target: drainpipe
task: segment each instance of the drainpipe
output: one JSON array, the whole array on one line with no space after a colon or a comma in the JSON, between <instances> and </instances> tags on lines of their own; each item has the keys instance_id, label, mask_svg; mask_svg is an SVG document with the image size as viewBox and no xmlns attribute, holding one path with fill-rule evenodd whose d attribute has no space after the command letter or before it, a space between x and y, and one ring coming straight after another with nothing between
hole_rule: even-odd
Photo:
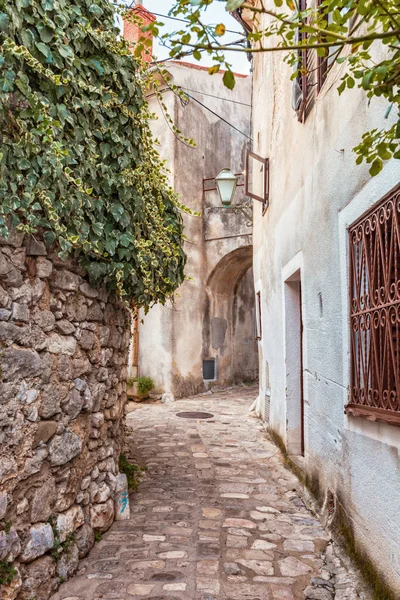
<instances>
[{"instance_id":1,"label":"drainpipe","mask_svg":"<svg viewBox=\"0 0 400 600\"><path fill-rule=\"evenodd\" d=\"M136 309L133 314L132 331L132 347L131 370L131 377L139 377L139 323L138 312Z\"/></svg>"}]
</instances>

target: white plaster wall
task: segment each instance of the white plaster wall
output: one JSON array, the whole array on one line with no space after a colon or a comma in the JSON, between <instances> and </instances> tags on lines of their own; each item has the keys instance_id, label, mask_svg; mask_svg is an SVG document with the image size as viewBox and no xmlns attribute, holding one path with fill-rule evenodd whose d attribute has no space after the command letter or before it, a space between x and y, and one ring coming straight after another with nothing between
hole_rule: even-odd
<instances>
[{"instance_id":1,"label":"white plaster wall","mask_svg":"<svg viewBox=\"0 0 400 600\"><path fill-rule=\"evenodd\" d=\"M255 223L253 232L256 291L261 290L262 298L263 338L260 344L260 398L264 398L269 383L271 394L270 425L287 443L284 282L294 257L301 255L302 304L304 329L303 346L305 414L305 455L307 473L326 491L328 487L336 492L354 525L357 538L394 589L400 594L400 478L399 457L400 429L348 418L344 415L349 379L347 281L347 226L388 192L400 179L400 162L396 161L386 165L381 174L371 181L366 165L356 166L353 148L367 129L387 126L385 103L374 99L369 106L364 93L358 90L347 91L340 98L336 90L342 67L337 67L330 74L305 123L301 125L291 107L290 70L277 52L254 56L253 123L254 151L270 159L271 176L270 207L263 218L260 205L255 206ZM266 361L269 366L269 379L264 372Z\"/></svg>"},{"instance_id":2,"label":"white plaster wall","mask_svg":"<svg viewBox=\"0 0 400 600\"><path fill-rule=\"evenodd\" d=\"M151 375L161 389L174 392L178 397L204 390L202 374L202 358L209 358L205 340L205 322L208 305L207 283L211 273L225 255L239 247L251 245L251 230L243 216L220 209L220 201L215 191L203 195L203 178L214 178L223 168L228 167L235 173L243 172L246 145L250 134L251 100L251 77L238 77L235 89L232 93L223 84L221 74L210 76L206 70L171 61L164 65L172 77L172 81L244 133L239 133L192 99L185 107L169 89L162 95L175 124L185 136L193 138L197 145L195 149L189 148L173 136L162 115L156 97L150 98L151 106L159 118L152 123L153 132L160 142L159 150L171 172L171 183L181 197L181 201L193 210L202 213L198 218L184 214L186 242L184 247L188 257L186 272L187 279L177 292L174 304L151 309L140 328L140 370L142 375ZM243 196L243 188L238 188L235 201L240 202Z\"/></svg>"}]
</instances>

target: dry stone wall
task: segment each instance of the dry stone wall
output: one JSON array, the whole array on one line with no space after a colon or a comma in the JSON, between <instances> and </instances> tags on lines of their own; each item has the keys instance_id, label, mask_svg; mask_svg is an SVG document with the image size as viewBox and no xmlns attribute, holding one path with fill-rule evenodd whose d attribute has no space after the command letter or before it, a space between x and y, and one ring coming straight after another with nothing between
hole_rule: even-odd
<instances>
[{"instance_id":1,"label":"dry stone wall","mask_svg":"<svg viewBox=\"0 0 400 600\"><path fill-rule=\"evenodd\" d=\"M84 274L73 261L62 262L57 255L49 253L41 240L13 233L8 240L0 240L0 583L1 599L46 600L58 585L76 571L79 559L93 547L96 531L105 531L114 520L116 497L124 484L124 476L118 475L118 460L122 444L122 418L126 397L127 357L130 335L129 312L104 290L93 289L85 279Z\"/></svg>"}]
</instances>

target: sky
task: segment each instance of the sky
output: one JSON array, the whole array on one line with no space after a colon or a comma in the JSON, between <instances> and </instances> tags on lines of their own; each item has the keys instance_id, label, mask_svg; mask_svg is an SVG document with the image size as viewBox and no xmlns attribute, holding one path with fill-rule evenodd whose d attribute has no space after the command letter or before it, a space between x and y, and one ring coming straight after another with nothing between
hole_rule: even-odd
<instances>
[{"instance_id":1,"label":"sky","mask_svg":"<svg viewBox=\"0 0 400 600\"><path fill-rule=\"evenodd\" d=\"M215 1L208 8L205 14L204 22L208 24L213 24L224 23L228 29L238 33L238 35L228 33L221 39L226 43L238 39L242 36L241 27L239 23L225 10L224 3ZM161 32L173 31L180 28L185 24L166 18L168 13L174 3L173 0L143 0L143 5L150 11L161 15L165 15L165 17L156 16L158 20L165 24ZM246 74L250 73L250 64L245 53L233 52L227 54L228 60L232 65L235 72ZM159 60L168 57L168 49L164 47L155 39L153 52ZM210 66L212 62L206 54L199 62L189 56L184 59L185 61L206 66Z\"/></svg>"}]
</instances>

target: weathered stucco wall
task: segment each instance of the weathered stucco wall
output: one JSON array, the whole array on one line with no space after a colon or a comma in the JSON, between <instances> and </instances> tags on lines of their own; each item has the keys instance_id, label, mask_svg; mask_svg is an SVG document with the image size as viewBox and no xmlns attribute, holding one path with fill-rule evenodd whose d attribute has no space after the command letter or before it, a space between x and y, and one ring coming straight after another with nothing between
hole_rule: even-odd
<instances>
[{"instance_id":1,"label":"weathered stucco wall","mask_svg":"<svg viewBox=\"0 0 400 600\"><path fill-rule=\"evenodd\" d=\"M293 371L299 368L290 353L295 310L290 310L288 287L300 274L302 295L305 456L305 470L321 491L322 499L328 488L335 492L352 526L357 543L370 557L391 586L400 594L400 524L398 510L400 499L400 430L389 425L367 422L344 415L349 383L348 249L347 227L383 197L399 180L399 161L390 162L377 177L371 180L366 165L356 166L352 148L360 141L362 133L375 127L380 129L389 125L385 117L386 103L374 100L370 104L363 91L354 89L339 96L336 89L343 67L338 65L331 71L305 123L299 123L291 105L291 71L277 52L254 56L253 125L254 151L270 159L271 178L270 207L263 218L259 206L255 206L254 251L255 287L262 297L263 338L260 344L260 405L270 393L270 426L290 446L291 398L286 390Z\"/></svg>"},{"instance_id":2,"label":"weathered stucco wall","mask_svg":"<svg viewBox=\"0 0 400 600\"><path fill-rule=\"evenodd\" d=\"M203 179L215 177L223 168L229 167L236 174L244 170L245 152L250 133L251 97L251 78L238 76L235 91L231 92L223 85L221 74L210 77L206 69L180 63L169 62L164 65L172 78L172 82L192 96L186 106L168 87L162 96L176 125L184 135L195 140L197 148L190 148L173 136L162 115L156 97L150 97L151 107L159 117L152 125L155 137L160 140L160 153L166 160L171 173L170 182L181 196L182 202L202 215L198 217L184 215L186 241L184 246L188 256L186 271L187 279L177 292L175 302L163 307L154 307L139 326L140 338L139 344L140 374L151 376L160 390L171 391L178 397L200 392L207 388L202 375L202 359L216 358L217 362L217 384L223 384L248 379L252 371L254 380L257 369L257 346L254 339L252 325L248 318L241 321L236 334L247 339L248 363L254 361L254 369L235 361L235 337L233 329L234 311L234 299L240 279L252 265L251 227L243 214L222 208L217 192L213 191L203 194ZM249 257L235 274L226 275L223 268L223 258L243 247L250 248ZM214 273L228 281L222 297L214 296L209 277ZM254 291L252 286L237 302L241 305L248 303L244 313L250 316L254 305ZM212 344L212 331L219 318L225 321L222 325L225 333L220 345ZM195 98L244 133L238 132L196 102ZM238 187L235 199L236 204L243 201L243 187Z\"/></svg>"},{"instance_id":3,"label":"weathered stucco wall","mask_svg":"<svg viewBox=\"0 0 400 600\"><path fill-rule=\"evenodd\" d=\"M86 282L82 272L72 260L65 264L55 254L48 254L43 242L14 233L7 241L0 240L0 552L1 577L7 576L7 563L17 569L10 586L0 586L2 598L46 600L61 580L70 577L77 568L79 558L84 556L94 544L94 532L108 529L114 519L116 487L125 476L118 477L118 462L122 441L122 420L126 391L126 372L129 337L129 314L103 290L95 290Z\"/></svg>"}]
</instances>

